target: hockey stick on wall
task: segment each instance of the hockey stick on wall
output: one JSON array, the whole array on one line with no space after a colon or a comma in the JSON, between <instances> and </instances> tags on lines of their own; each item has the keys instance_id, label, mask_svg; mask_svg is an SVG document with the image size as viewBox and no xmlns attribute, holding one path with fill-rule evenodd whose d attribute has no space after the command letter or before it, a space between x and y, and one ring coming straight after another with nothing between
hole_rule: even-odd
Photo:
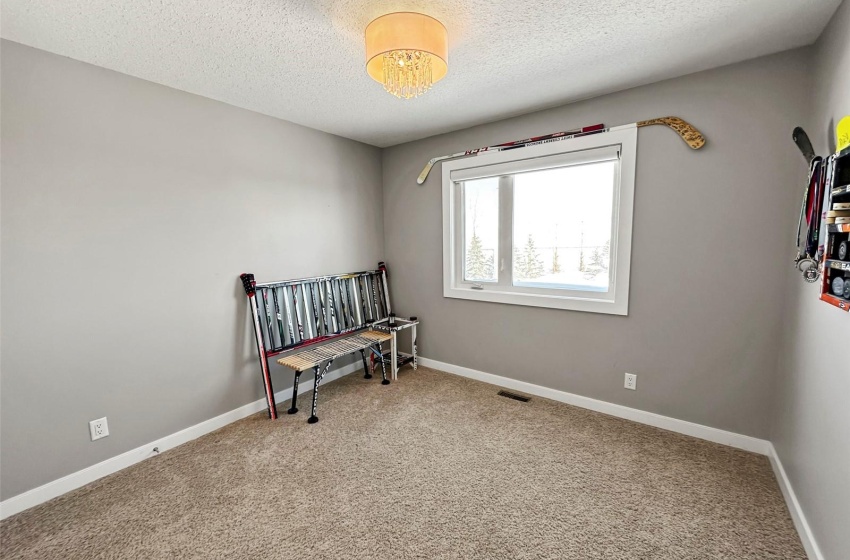
<instances>
[{"instance_id":1,"label":"hockey stick on wall","mask_svg":"<svg viewBox=\"0 0 850 560\"><path fill-rule=\"evenodd\" d=\"M517 148L556 141L561 139L574 137L578 135L587 134L604 130L603 123L572 130L559 132L541 136L484 147L468 150L449 155L432 158L427 164L417 179L417 183L421 185L427 177L433 165L441 161L482 153L489 151L502 151L508 149Z\"/></svg>"},{"instance_id":2,"label":"hockey stick on wall","mask_svg":"<svg viewBox=\"0 0 850 560\"><path fill-rule=\"evenodd\" d=\"M703 147L706 141L704 136L694 127L689 123L678 117L668 116L605 129L601 124L581 128L574 131L561 132L548 135L465 151L450 155L432 158L427 164L417 179L418 184L423 184L434 164L441 161L482 153L488 151L501 151L531 146L574 138L587 135L619 130L623 130L634 127L642 127L656 125L663 125L675 131L689 147L695 150Z\"/></svg>"}]
</instances>

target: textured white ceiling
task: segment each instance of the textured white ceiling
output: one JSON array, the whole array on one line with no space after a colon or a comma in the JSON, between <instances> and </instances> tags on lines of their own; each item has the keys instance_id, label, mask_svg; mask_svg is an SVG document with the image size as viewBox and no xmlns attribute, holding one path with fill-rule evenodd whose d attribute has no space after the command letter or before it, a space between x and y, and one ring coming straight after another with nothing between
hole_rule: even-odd
<instances>
[{"instance_id":1,"label":"textured white ceiling","mask_svg":"<svg viewBox=\"0 0 850 560\"><path fill-rule=\"evenodd\" d=\"M221 101L378 146L387 146L509 116L813 43L841 0L470 0L464 1L376 0L3 0L0 33L4 38ZM387 12L406 10L426 12L446 24L450 43L448 76L423 97L411 100L396 100L365 74L363 31L370 20Z\"/></svg>"}]
</instances>

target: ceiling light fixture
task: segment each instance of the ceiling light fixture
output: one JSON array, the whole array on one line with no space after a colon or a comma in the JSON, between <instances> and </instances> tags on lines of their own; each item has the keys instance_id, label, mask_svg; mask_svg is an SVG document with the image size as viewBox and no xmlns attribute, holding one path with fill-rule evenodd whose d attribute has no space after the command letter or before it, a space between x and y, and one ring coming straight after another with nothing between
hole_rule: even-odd
<instances>
[{"instance_id":1,"label":"ceiling light fixture","mask_svg":"<svg viewBox=\"0 0 850 560\"><path fill-rule=\"evenodd\" d=\"M398 97L407 99L421 95L446 75L448 43L446 28L438 21L424 14L408 12L399 12L384 15L372 21L365 30L366 47L367 73L375 80L383 85L386 91Z\"/></svg>"}]
</instances>

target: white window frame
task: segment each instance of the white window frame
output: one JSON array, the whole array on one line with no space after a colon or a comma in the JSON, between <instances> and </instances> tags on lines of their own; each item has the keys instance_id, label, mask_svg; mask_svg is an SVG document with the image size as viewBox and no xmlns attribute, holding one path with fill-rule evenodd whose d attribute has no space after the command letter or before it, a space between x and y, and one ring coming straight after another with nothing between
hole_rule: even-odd
<instances>
[{"instance_id":1,"label":"white window frame","mask_svg":"<svg viewBox=\"0 0 850 560\"><path fill-rule=\"evenodd\" d=\"M601 133L509 151L485 153L473 157L446 162L442 165L443 240L443 297L619 315L628 315L628 307L637 138L637 127L630 125ZM562 166L576 161L589 162L597 159L612 159L606 155L615 150L619 153L618 173L615 177L612 210L611 263L609 267L609 291L597 294L591 291L530 288L512 285L512 257L501 252L513 235L512 231L499 231L499 282L472 282L463 280L463 242L462 181ZM513 195L500 188L500 226L504 212L512 212Z\"/></svg>"}]
</instances>

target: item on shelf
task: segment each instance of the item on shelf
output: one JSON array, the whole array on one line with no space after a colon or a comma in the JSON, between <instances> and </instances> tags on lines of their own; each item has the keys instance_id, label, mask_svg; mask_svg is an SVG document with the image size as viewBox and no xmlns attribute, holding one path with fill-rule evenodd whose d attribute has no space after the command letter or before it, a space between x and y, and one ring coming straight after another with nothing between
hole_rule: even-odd
<instances>
[{"instance_id":1,"label":"item on shelf","mask_svg":"<svg viewBox=\"0 0 850 560\"><path fill-rule=\"evenodd\" d=\"M837 276L833 278L831 285L833 294L839 297L843 297L845 289L845 280L842 276Z\"/></svg>"},{"instance_id":2,"label":"item on shelf","mask_svg":"<svg viewBox=\"0 0 850 560\"><path fill-rule=\"evenodd\" d=\"M850 116L844 116L838 123L836 127L836 151L839 152L850 146Z\"/></svg>"},{"instance_id":3,"label":"item on shelf","mask_svg":"<svg viewBox=\"0 0 850 560\"><path fill-rule=\"evenodd\" d=\"M850 262L845 262L833 259L827 259L824 263L825 267L832 270L845 271L850 271Z\"/></svg>"},{"instance_id":4,"label":"item on shelf","mask_svg":"<svg viewBox=\"0 0 850 560\"><path fill-rule=\"evenodd\" d=\"M850 281L847 281L847 279L845 279L844 286L843 297L846 299L850 299Z\"/></svg>"},{"instance_id":5,"label":"item on shelf","mask_svg":"<svg viewBox=\"0 0 850 560\"><path fill-rule=\"evenodd\" d=\"M839 243L837 254L839 260L847 260L848 252L850 249L850 242L846 241L843 241Z\"/></svg>"},{"instance_id":6,"label":"item on shelf","mask_svg":"<svg viewBox=\"0 0 850 560\"><path fill-rule=\"evenodd\" d=\"M832 205L832 210L836 211L839 210L850 210L850 202L837 202Z\"/></svg>"}]
</instances>

